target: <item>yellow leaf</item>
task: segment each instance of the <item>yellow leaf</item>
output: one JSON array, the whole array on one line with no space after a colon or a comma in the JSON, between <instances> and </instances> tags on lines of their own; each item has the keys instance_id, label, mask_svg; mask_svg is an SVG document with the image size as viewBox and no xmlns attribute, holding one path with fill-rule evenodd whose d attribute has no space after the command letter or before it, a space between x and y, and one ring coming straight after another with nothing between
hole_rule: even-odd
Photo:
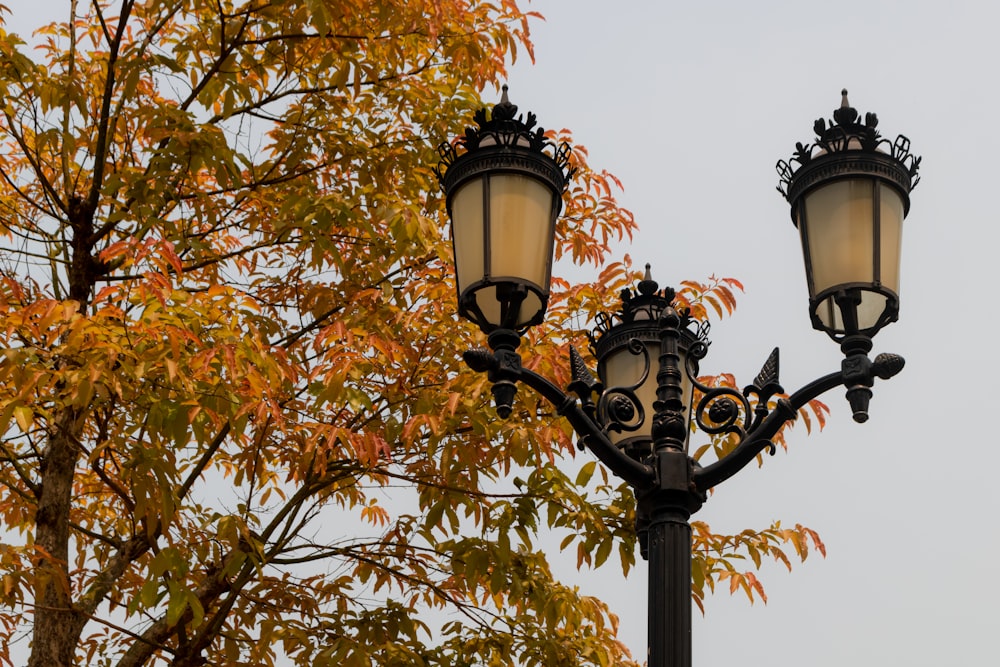
<instances>
[{"instance_id":1,"label":"yellow leaf","mask_svg":"<svg viewBox=\"0 0 1000 667\"><path fill-rule=\"evenodd\" d=\"M33 410L29 406L20 405L14 408L13 413L15 419L22 432L26 433L30 431L33 424L34 416Z\"/></svg>"}]
</instances>

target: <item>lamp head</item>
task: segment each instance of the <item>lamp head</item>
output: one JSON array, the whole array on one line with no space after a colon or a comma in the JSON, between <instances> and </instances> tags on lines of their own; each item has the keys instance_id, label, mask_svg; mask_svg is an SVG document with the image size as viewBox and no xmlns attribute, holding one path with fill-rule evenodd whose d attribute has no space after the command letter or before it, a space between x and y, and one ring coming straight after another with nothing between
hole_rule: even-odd
<instances>
[{"instance_id":1,"label":"lamp head","mask_svg":"<svg viewBox=\"0 0 1000 667\"><path fill-rule=\"evenodd\" d=\"M597 317L596 327L591 337L592 348L598 364L598 377L604 389L597 407L598 421L607 432L610 440L630 457L641 461L652 452L654 420L656 411L663 326L669 326L679 331L677 350L680 375L677 379L681 392L681 405L679 411L685 422L685 439L693 389L686 370L689 364L696 373L698 362L707 352L709 324L692 319L687 309L674 302L675 291L668 287L661 289L651 276L650 267L647 263L645 274L634 290L622 290L622 308L614 313L603 313Z\"/></svg>"},{"instance_id":2,"label":"lamp head","mask_svg":"<svg viewBox=\"0 0 1000 667\"><path fill-rule=\"evenodd\" d=\"M801 235L813 326L837 340L853 335L874 336L882 327L899 318L899 276L902 223L910 208L909 194L918 181L920 158L910 153L910 140L901 134L891 142L877 131L878 117L872 112L863 117L849 104L846 89L842 91L842 102L830 121L819 118L814 124L816 139L813 144L797 143L792 159L776 164L780 179L778 189L791 205L791 216Z\"/></svg>"},{"instance_id":3,"label":"lamp head","mask_svg":"<svg viewBox=\"0 0 1000 667\"><path fill-rule=\"evenodd\" d=\"M464 135L453 142L439 145L440 161L435 171L446 197L448 214L451 219L459 299L459 313L488 333L497 329L523 330L542 321L548 301L556 222L562 206L562 194L573 171L569 167L570 148L564 143L557 145L547 138L532 112L525 117L517 114L517 106L510 103L505 84L501 100L488 116L485 107L474 114L476 127L467 128Z\"/></svg>"}]
</instances>

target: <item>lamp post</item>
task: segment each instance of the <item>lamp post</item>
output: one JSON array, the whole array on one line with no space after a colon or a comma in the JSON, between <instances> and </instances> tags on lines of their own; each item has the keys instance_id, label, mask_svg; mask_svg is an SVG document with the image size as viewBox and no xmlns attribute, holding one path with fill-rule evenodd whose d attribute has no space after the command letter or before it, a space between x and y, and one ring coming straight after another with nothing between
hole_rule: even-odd
<instances>
[{"instance_id":1,"label":"lamp post","mask_svg":"<svg viewBox=\"0 0 1000 667\"><path fill-rule=\"evenodd\" d=\"M778 349L773 351L753 383L742 391L699 383L697 367L708 351L707 327L675 302L672 288L660 289L648 270L635 289L623 292L621 309L601 317L591 338L598 367L595 379L575 349L570 352L572 380L566 392L520 363L520 334L543 321L548 295L555 224L569 177L569 148L547 140L532 114L521 117L504 92L489 118L484 108L475 115L476 124L456 144L442 144L437 174L446 195L454 245L460 312L487 333L489 349L468 350L463 357L472 370L488 373L498 415L510 416L518 382L529 386L553 404L571 424L585 446L615 474L630 485L637 499L636 526L642 556L649 561L648 667L689 667L691 663L691 515L700 509L710 489L737 473L772 443L771 439L807 402L838 386L844 386L856 422L866 422L874 378L889 379L903 368L903 358L888 353L869 359L874 334L898 317L900 239L911 190L917 183L920 158L911 154L905 136L890 142L877 132L877 116L868 112L862 121L848 102L846 90L832 121L816 120L814 144L798 144L790 162L779 161L780 191L790 203L792 219L801 234L812 324L838 342L845 357L840 368L769 404L774 397L784 393L778 379ZM703 467L689 456L687 440L693 423L708 434L736 434L739 442L728 455Z\"/></svg>"}]
</instances>

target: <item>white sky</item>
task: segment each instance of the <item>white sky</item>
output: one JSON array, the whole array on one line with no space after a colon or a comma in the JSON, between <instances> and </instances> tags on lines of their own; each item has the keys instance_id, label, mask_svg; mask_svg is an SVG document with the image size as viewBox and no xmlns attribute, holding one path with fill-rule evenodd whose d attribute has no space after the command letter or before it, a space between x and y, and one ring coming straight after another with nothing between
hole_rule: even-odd
<instances>
[{"instance_id":1,"label":"white sky","mask_svg":"<svg viewBox=\"0 0 1000 667\"><path fill-rule=\"evenodd\" d=\"M754 376L775 344L782 348L782 382L789 392L840 366L838 347L809 326L800 248L785 202L776 191L775 161L789 158L796 141L812 141L812 121L838 107L842 86L859 112L876 111L884 135L906 134L924 161L905 228L901 320L877 336L874 353L888 351L906 356L908 366L896 379L876 385L868 424L855 425L839 390L826 397L834 412L832 423L819 435L790 434L790 451L746 470L720 488L697 517L724 531L767 526L774 518L818 529L828 548L828 559L812 558L789 575L776 565L763 573L770 600L766 606L721 593L708 599L706 617L695 616L694 664L835 667L846 665L996 665L995 631L1000 627L1000 588L994 566L1000 547L996 479L1000 450L988 418L997 407L990 398L999 366L992 311L997 282L995 248L1000 238L993 202L998 142L991 129L1000 96L993 71L1000 61L996 32L1000 11L981 1L716 1L656 3L633 0L536 0L527 6L548 18L533 27L538 64L519 62L510 75L511 99L524 111L534 111L544 127L568 127L589 150L591 164L619 175L627 188L620 201L634 212L642 230L629 251L637 265L649 261L661 285L716 274L742 279L748 290L735 317L714 325L704 372L733 371L744 384ZM623 636L637 655L645 653L645 563L623 583L612 565L596 573L565 575L602 595L623 620ZM18 25L37 23L36 1L6 0Z\"/></svg>"},{"instance_id":2,"label":"white sky","mask_svg":"<svg viewBox=\"0 0 1000 667\"><path fill-rule=\"evenodd\" d=\"M768 460L763 469L749 468L720 487L697 517L724 531L766 526L773 518L818 529L830 555L810 559L789 574L776 565L763 573L770 602L751 607L744 597L719 593L707 599L707 615L695 617L693 648L695 665L906 665L910 667L996 665L995 633L1000 627L1000 586L994 571L1000 544L997 484L1000 448L990 423L998 363L993 306L997 283L996 138L991 129L1000 97L994 72L1000 60L997 5L972 1L700 2L537 0L528 5L548 19L533 28L537 63L519 62L510 75L510 99L524 111L535 111L542 127L567 127L590 152L590 163L619 175L626 189L619 201L635 213L641 232L628 251L637 265L650 261L661 285L716 274L740 278L748 289L734 318L713 324L711 353L702 363L703 372L732 371L747 384L775 344L781 347L782 382L788 392L840 366L838 346L810 327L800 248L784 199L776 192L775 161L790 157L796 141L813 141L812 121L830 117L845 86L855 109L876 112L884 135L906 134L924 161L905 227L900 321L877 335L874 352L897 352L908 360L902 375L876 385L868 424L854 424L840 390L825 396L835 415L825 431L806 439L804 429L791 433L789 453ZM599 579L601 594L622 618L625 638L637 656L645 652L646 568L643 562L623 585L610 570L578 578L589 589Z\"/></svg>"}]
</instances>

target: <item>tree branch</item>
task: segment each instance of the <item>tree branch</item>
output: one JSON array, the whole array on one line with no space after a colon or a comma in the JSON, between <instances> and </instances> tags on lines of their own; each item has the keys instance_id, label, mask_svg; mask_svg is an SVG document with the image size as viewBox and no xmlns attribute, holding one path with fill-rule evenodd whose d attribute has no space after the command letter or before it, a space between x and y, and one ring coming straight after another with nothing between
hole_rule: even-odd
<instances>
[{"instance_id":1,"label":"tree branch","mask_svg":"<svg viewBox=\"0 0 1000 667\"><path fill-rule=\"evenodd\" d=\"M128 19L134 5L134 0L123 0L122 6L114 38L109 43L109 53L105 83L97 126L98 134L94 153L92 182L87 198L88 204L91 210L96 210L99 203L108 148L108 138L112 123L111 106L116 83L115 70L122 41L125 34ZM108 35L107 27L100 9L99 3L95 0L94 4L106 36ZM91 238L87 241L92 244L95 240Z\"/></svg>"}]
</instances>

